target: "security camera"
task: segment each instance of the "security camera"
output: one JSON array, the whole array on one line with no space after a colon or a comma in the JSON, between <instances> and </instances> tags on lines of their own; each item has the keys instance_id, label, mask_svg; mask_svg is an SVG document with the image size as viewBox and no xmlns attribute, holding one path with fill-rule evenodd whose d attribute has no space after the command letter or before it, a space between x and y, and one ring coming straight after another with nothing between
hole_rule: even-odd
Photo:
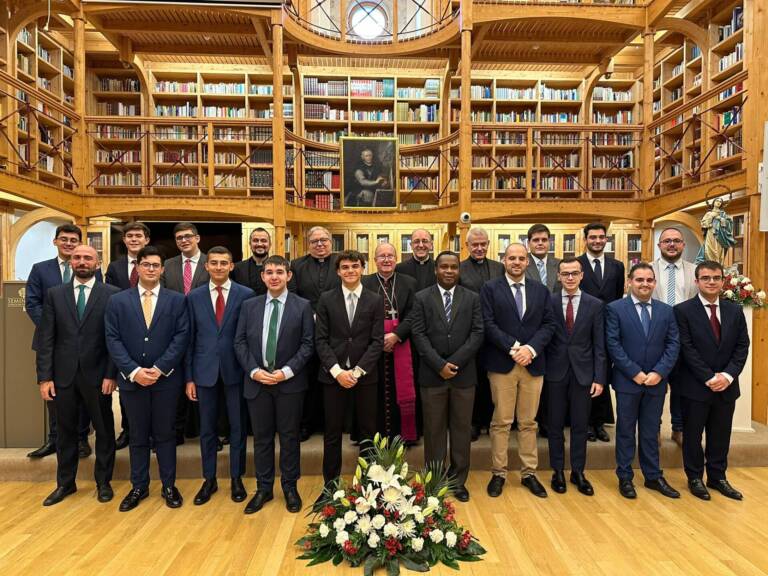
<instances>
[{"instance_id":1,"label":"security camera","mask_svg":"<svg viewBox=\"0 0 768 576\"><path fill-rule=\"evenodd\" d=\"M471 221L471 216L469 212L462 212L460 215L459 219L460 223L465 224L469 224Z\"/></svg>"},{"instance_id":2,"label":"security camera","mask_svg":"<svg viewBox=\"0 0 768 576\"><path fill-rule=\"evenodd\" d=\"M612 76L612 72L607 72L604 74L604 78L610 80Z\"/></svg>"}]
</instances>

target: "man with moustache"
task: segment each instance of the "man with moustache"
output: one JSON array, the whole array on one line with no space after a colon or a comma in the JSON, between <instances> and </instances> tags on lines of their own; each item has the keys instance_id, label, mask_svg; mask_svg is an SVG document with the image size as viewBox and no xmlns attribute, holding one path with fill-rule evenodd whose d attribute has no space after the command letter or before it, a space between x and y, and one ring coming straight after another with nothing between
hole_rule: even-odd
<instances>
[{"instance_id":1,"label":"man with moustache","mask_svg":"<svg viewBox=\"0 0 768 576\"><path fill-rule=\"evenodd\" d=\"M157 456L159 472L163 487L161 494L169 508L179 508L184 500L175 485L176 471L176 449L174 421L180 390L184 389L184 357L189 341L189 319L183 295L162 287L160 281L163 270L162 256L155 246L147 246L138 252L139 280L136 288L123 291L113 296L107 306L105 329L108 349L119 372L118 385L123 396L131 426L131 434L129 443L132 488L120 504L120 511L133 510L149 493L150 436L153 441Z\"/></svg>"},{"instance_id":2,"label":"man with moustache","mask_svg":"<svg viewBox=\"0 0 768 576\"><path fill-rule=\"evenodd\" d=\"M502 263L487 258L487 253L490 245L488 233L484 228L478 226L470 228L467 234L466 245L469 252L469 257L460 263L459 284L479 295L480 290L485 282L504 275L504 267ZM482 354L476 360L477 374L472 422L472 441L477 440L482 429L488 430L493 411L493 405L490 392L490 385L485 368L482 363Z\"/></svg>"},{"instance_id":3,"label":"man with moustache","mask_svg":"<svg viewBox=\"0 0 768 576\"><path fill-rule=\"evenodd\" d=\"M431 234L426 229L415 229L411 235L411 240L412 258L396 265L396 272L413 277L416 281L416 293L436 283L434 258L432 258L433 242Z\"/></svg>"},{"instance_id":4,"label":"man with moustache","mask_svg":"<svg viewBox=\"0 0 768 576\"><path fill-rule=\"evenodd\" d=\"M271 245L271 238L269 233L264 227L257 227L251 233L249 239L249 244L252 252L252 256L235 264L231 276L232 280L242 285L250 288L258 295L264 294L268 291L261 277L263 269L264 262L269 256Z\"/></svg>"},{"instance_id":5,"label":"man with moustache","mask_svg":"<svg viewBox=\"0 0 768 576\"><path fill-rule=\"evenodd\" d=\"M122 239L127 251L127 255L111 262L108 267L105 279L106 282L123 290L136 287L138 280L138 270L136 257L139 251L150 242L150 230L146 225L140 222L133 222L125 225L122 230ZM120 403L122 430L116 441L116 449L120 450L128 446L130 426L126 415L122 396L118 394Z\"/></svg>"},{"instance_id":6,"label":"man with moustache","mask_svg":"<svg viewBox=\"0 0 768 576\"><path fill-rule=\"evenodd\" d=\"M425 463L444 462L448 451L448 436L450 431L450 464L447 471L455 480L454 498L465 503L470 498L466 483L470 465L472 408L474 404L476 370L475 357L483 342L484 330L480 300L477 294L458 284L460 267L459 256L447 251L439 254L436 260L437 284L418 293L413 312L413 340L421 359L419 366L424 412Z\"/></svg>"},{"instance_id":7,"label":"man with moustache","mask_svg":"<svg viewBox=\"0 0 768 576\"><path fill-rule=\"evenodd\" d=\"M671 227L663 230L660 235L658 245L660 252L660 257L655 260L652 265L657 282L653 297L673 307L682 302L696 296L695 265L682 259L685 243L682 233L679 229ZM671 439L681 447L683 426L680 398L676 384L676 369L670 377L670 410L672 430Z\"/></svg>"},{"instance_id":8,"label":"man with moustache","mask_svg":"<svg viewBox=\"0 0 768 576\"><path fill-rule=\"evenodd\" d=\"M116 384L115 378L116 370L106 348L104 318L108 299L120 289L96 281L95 275L100 263L96 250L92 246L79 245L72 252L70 262L74 275L73 282L50 288L45 302L38 341L37 370L41 396L45 401L55 401L58 427L57 446L57 488L42 502L45 507L58 503L77 490L75 482L78 465L78 428L80 408L85 407L96 433L94 474L99 502L109 502L113 496L111 481L115 456L114 422L111 406L111 396Z\"/></svg>"},{"instance_id":9,"label":"man with moustache","mask_svg":"<svg viewBox=\"0 0 768 576\"><path fill-rule=\"evenodd\" d=\"M379 377L378 414L378 431L389 438L400 435L407 444L417 441L416 416L416 388L413 371L410 337L412 325L410 315L413 304L416 283L414 278L395 272L397 255L394 245L388 243L379 243L375 250L374 261L377 272L363 277L361 285L383 297L384 317L384 350L377 367Z\"/></svg>"}]
</instances>

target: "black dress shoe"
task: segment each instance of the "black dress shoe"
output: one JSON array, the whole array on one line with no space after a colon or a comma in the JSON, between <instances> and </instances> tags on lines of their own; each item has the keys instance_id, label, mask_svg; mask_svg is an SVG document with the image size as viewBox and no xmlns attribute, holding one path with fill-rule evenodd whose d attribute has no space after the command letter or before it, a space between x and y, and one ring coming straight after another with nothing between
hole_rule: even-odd
<instances>
[{"instance_id":1,"label":"black dress shoe","mask_svg":"<svg viewBox=\"0 0 768 576\"><path fill-rule=\"evenodd\" d=\"M471 428L471 442L474 442L478 440L480 435L480 430L478 426L473 425Z\"/></svg>"},{"instance_id":2,"label":"black dress shoe","mask_svg":"<svg viewBox=\"0 0 768 576\"><path fill-rule=\"evenodd\" d=\"M635 488L632 481L627 479L628 480L619 480L619 490L622 496L628 499L637 499L637 494Z\"/></svg>"},{"instance_id":3,"label":"black dress shoe","mask_svg":"<svg viewBox=\"0 0 768 576\"><path fill-rule=\"evenodd\" d=\"M178 508L182 506L183 502L183 498L176 486L172 485L173 486L163 487L161 493L161 494L169 508Z\"/></svg>"},{"instance_id":4,"label":"black dress shoe","mask_svg":"<svg viewBox=\"0 0 768 576\"><path fill-rule=\"evenodd\" d=\"M244 501L247 496L247 492L245 488L241 478L239 477L231 479L231 499L235 502L239 503Z\"/></svg>"},{"instance_id":5,"label":"black dress shoe","mask_svg":"<svg viewBox=\"0 0 768 576\"><path fill-rule=\"evenodd\" d=\"M217 452L221 452L223 449L223 443L220 438L217 438L216 443L216 450Z\"/></svg>"},{"instance_id":6,"label":"black dress shoe","mask_svg":"<svg viewBox=\"0 0 768 576\"><path fill-rule=\"evenodd\" d=\"M588 427L587 436L587 440L590 442L596 442L597 438L596 434L595 427L591 426Z\"/></svg>"},{"instance_id":7,"label":"black dress shoe","mask_svg":"<svg viewBox=\"0 0 768 576\"><path fill-rule=\"evenodd\" d=\"M78 444L78 455L80 459L88 458L92 454L92 449L90 445L87 440L80 440Z\"/></svg>"},{"instance_id":8,"label":"black dress shoe","mask_svg":"<svg viewBox=\"0 0 768 576\"><path fill-rule=\"evenodd\" d=\"M567 486L565 480L564 472L561 470L553 470L553 473L551 481L551 488L557 493L562 494L567 492Z\"/></svg>"},{"instance_id":9,"label":"black dress shoe","mask_svg":"<svg viewBox=\"0 0 768 576\"><path fill-rule=\"evenodd\" d=\"M704 484L702 480L698 478L695 478L688 481L688 485L690 493L699 498L706 501L711 500L711 496Z\"/></svg>"},{"instance_id":10,"label":"black dress shoe","mask_svg":"<svg viewBox=\"0 0 768 576\"><path fill-rule=\"evenodd\" d=\"M647 488L657 491L666 497L675 499L680 498L680 493L669 485L662 475L661 477L655 480L645 480L644 485Z\"/></svg>"},{"instance_id":11,"label":"black dress shoe","mask_svg":"<svg viewBox=\"0 0 768 576\"><path fill-rule=\"evenodd\" d=\"M129 445L129 436L124 430L117 436L115 448L117 450L121 450L125 448Z\"/></svg>"},{"instance_id":12,"label":"black dress shoe","mask_svg":"<svg viewBox=\"0 0 768 576\"><path fill-rule=\"evenodd\" d=\"M28 453L27 456L29 458L37 459L45 457L52 454L56 454L56 444L50 441L48 441L37 449Z\"/></svg>"},{"instance_id":13,"label":"black dress shoe","mask_svg":"<svg viewBox=\"0 0 768 576\"><path fill-rule=\"evenodd\" d=\"M494 497L498 497L501 495L505 481L504 477L497 475L493 475L487 487L487 492L489 496Z\"/></svg>"},{"instance_id":14,"label":"black dress shoe","mask_svg":"<svg viewBox=\"0 0 768 576\"><path fill-rule=\"evenodd\" d=\"M193 502L194 505L201 505L207 503L210 499L213 494L218 490L217 480L214 478L212 479L206 479L202 485L198 492L195 496Z\"/></svg>"},{"instance_id":15,"label":"black dress shoe","mask_svg":"<svg viewBox=\"0 0 768 576\"><path fill-rule=\"evenodd\" d=\"M245 514L252 514L258 512L263 507L265 503L271 501L273 498L273 493L269 492L257 491L253 497L248 503L244 511Z\"/></svg>"},{"instance_id":16,"label":"black dress shoe","mask_svg":"<svg viewBox=\"0 0 768 576\"><path fill-rule=\"evenodd\" d=\"M461 485L453 491L453 495L455 499L461 502L468 502L470 498L470 494L465 485Z\"/></svg>"},{"instance_id":17,"label":"black dress shoe","mask_svg":"<svg viewBox=\"0 0 768 576\"><path fill-rule=\"evenodd\" d=\"M300 441L303 442L307 441L312 435L312 431L307 428L302 427L300 430Z\"/></svg>"},{"instance_id":18,"label":"black dress shoe","mask_svg":"<svg viewBox=\"0 0 768 576\"><path fill-rule=\"evenodd\" d=\"M578 487L579 492L585 495L590 496L594 495L594 490L590 482L585 477L583 472L579 471L573 471L572 469L570 476L570 482Z\"/></svg>"},{"instance_id":19,"label":"black dress shoe","mask_svg":"<svg viewBox=\"0 0 768 576\"><path fill-rule=\"evenodd\" d=\"M540 498L547 498L547 493L545 487L539 482L535 475L531 474L526 476L521 479L521 484L527 488L528 488L531 493Z\"/></svg>"},{"instance_id":20,"label":"black dress shoe","mask_svg":"<svg viewBox=\"0 0 768 576\"><path fill-rule=\"evenodd\" d=\"M706 485L708 487L716 490L726 497L736 500L743 500L743 494L732 487L726 479L714 480L709 480L708 478Z\"/></svg>"},{"instance_id":21,"label":"black dress shoe","mask_svg":"<svg viewBox=\"0 0 768 576\"><path fill-rule=\"evenodd\" d=\"M547 427L539 425L538 432L539 437L544 438L548 438L548 431Z\"/></svg>"},{"instance_id":22,"label":"black dress shoe","mask_svg":"<svg viewBox=\"0 0 768 576\"><path fill-rule=\"evenodd\" d=\"M302 501L298 492L295 488L288 488L284 490L284 495L286 507L286 510L291 513L297 513L301 510L302 506Z\"/></svg>"},{"instance_id":23,"label":"black dress shoe","mask_svg":"<svg viewBox=\"0 0 768 576\"><path fill-rule=\"evenodd\" d=\"M78 490L74 484L72 486L66 487L59 486L43 501L43 506L51 506L57 504L69 495L74 493Z\"/></svg>"},{"instance_id":24,"label":"black dress shoe","mask_svg":"<svg viewBox=\"0 0 768 576\"><path fill-rule=\"evenodd\" d=\"M138 506L141 500L145 499L149 495L149 490L146 488L133 488L124 498L120 504L119 511L124 512L130 511Z\"/></svg>"},{"instance_id":25,"label":"black dress shoe","mask_svg":"<svg viewBox=\"0 0 768 576\"><path fill-rule=\"evenodd\" d=\"M610 442L610 437L605 429L602 425L600 425L595 427L595 435L597 439L602 442Z\"/></svg>"},{"instance_id":26,"label":"black dress shoe","mask_svg":"<svg viewBox=\"0 0 768 576\"><path fill-rule=\"evenodd\" d=\"M102 503L108 502L112 500L114 496L113 490L109 482L105 483L97 486L97 500Z\"/></svg>"}]
</instances>

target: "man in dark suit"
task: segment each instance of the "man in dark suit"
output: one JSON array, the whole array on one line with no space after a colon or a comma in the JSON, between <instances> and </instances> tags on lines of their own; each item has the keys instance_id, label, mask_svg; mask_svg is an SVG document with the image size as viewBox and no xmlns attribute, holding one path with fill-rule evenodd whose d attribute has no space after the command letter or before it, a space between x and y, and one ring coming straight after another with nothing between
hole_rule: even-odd
<instances>
[{"instance_id":1,"label":"man in dark suit","mask_svg":"<svg viewBox=\"0 0 768 576\"><path fill-rule=\"evenodd\" d=\"M136 287L138 280L138 270L136 257L139 251L150 242L150 229L142 222L132 222L125 225L122 230L122 239L127 251L127 255L111 262L108 267L105 279L106 282L123 290ZM122 430L116 441L116 449L120 450L128 446L130 426L126 414L123 400L121 395L119 395L121 415L121 424Z\"/></svg>"},{"instance_id":2,"label":"man in dark suit","mask_svg":"<svg viewBox=\"0 0 768 576\"><path fill-rule=\"evenodd\" d=\"M205 504L217 490L217 419L219 412L219 400L223 397L229 424L229 453L231 499L240 503L248 496L241 480L245 472L246 438L245 405L243 401L243 371L235 355L234 340L241 307L244 301L255 295L251 289L233 282L229 278L233 265L231 252L223 246L215 246L209 250L205 266L210 278L209 283L192 290L186 298L190 325L190 341L185 363L186 393L188 400L199 403L200 421L200 444L204 482L194 499L195 506Z\"/></svg>"},{"instance_id":3,"label":"man in dark suit","mask_svg":"<svg viewBox=\"0 0 768 576\"><path fill-rule=\"evenodd\" d=\"M488 234L484 228L478 226L470 228L467 234L466 244L469 252L469 257L460 263L459 285L464 287L479 295L480 290L485 282L504 275L504 268L503 263L487 258L490 242ZM472 442L478 439L482 429L489 429L493 410L493 404L491 399L490 386L486 370L482 363L482 354L476 359L477 376L472 421Z\"/></svg>"},{"instance_id":4,"label":"man in dark suit","mask_svg":"<svg viewBox=\"0 0 768 576\"><path fill-rule=\"evenodd\" d=\"M724 287L724 270L718 262L704 261L695 267L695 276L698 295L674 307L680 333L681 355L676 383L679 388L683 420L683 461L691 493L704 500L710 500L710 495L702 480L706 461L707 485L731 499L742 500L742 494L731 486L726 478L727 460L735 403L740 394L738 378L744 367L748 356L750 341L742 307L735 303L719 297ZM706 451L702 451L702 434L706 429Z\"/></svg>"},{"instance_id":5,"label":"man in dark suit","mask_svg":"<svg viewBox=\"0 0 768 576\"><path fill-rule=\"evenodd\" d=\"M70 283L73 277L70 261L73 251L82 242L82 230L73 224L63 224L56 228L53 243L57 250L57 257L34 264L28 277L25 294L25 309L35 325L35 331L32 344L32 350L37 351L40 325L45 301L49 288L65 283ZM42 446L26 455L31 458L40 458L56 453L57 424L55 402L45 402L48 413L48 438ZM90 425L86 411L83 407L80 418L78 451L81 458L89 456L92 452L87 439ZM97 281L102 282L102 276L100 268L95 275Z\"/></svg>"},{"instance_id":6,"label":"man in dark suit","mask_svg":"<svg viewBox=\"0 0 768 576\"><path fill-rule=\"evenodd\" d=\"M569 416L571 430L570 443L571 482L576 485L581 493L590 496L594 494L594 489L584 475L587 446L587 432L590 409L590 399L603 393L606 383L607 364L605 346L603 302L581 291L579 287L583 274L580 262L572 256L559 261L558 283L563 289L552 294L551 300L555 322L555 331L547 349L547 369L545 375L545 382L548 389L548 436L550 463L553 473L551 484L553 490L558 493L565 493L567 489L564 472L564 428Z\"/></svg>"},{"instance_id":7,"label":"man in dark suit","mask_svg":"<svg viewBox=\"0 0 768 576\"><path fill-rule=\"evenodd\" d=\"M290 263L281 256L271 256L265 260L262 275L268 292L244 303L239 317L235 347L238 359L245 372L245 394L254 427L254 452L257 483L257 491L245 508L246 515L260 510L265 503L273 499L273 488L275 473L275 433L279 434L281 483L287 510L294 514L301 510L302 502L297 489L297 482L300 476L300 443L299 432L304 394L314 376L306 370L314 351L314 322L312 309L309 301L289 292L286 288L291 276Z\"/></svg>"},{"instance_id":8,"label":"man in dark suit","mask_svg":"<svg viewBox=\"0 0 768 576\"><path fill-rule=\"evenodd\" d=\"M249 244L252 252L252 256L235 264L231 276L232 280L242 285L250 288L258 295L267 293L267 288L262 279L261 275L263 270L264 262L269 256L271 245L271 238L269 232L262 227L257 227L251 233L249 239Z\"/></svg>"},{"instance_id":9,"label":"man in dark suit","mask_svg":"<svg viewBox=\"0 0 768 576\"><path fill-rule=\"evenodd\" d=\"M616 457L620 493L626 498L636 499L636 492L632 481L634 474L632 468L636 447L639 441L639 459L645 486L671 498L679 498L679 493L667 483L660 468L658 437L668 377L676 362L680 346L677 324L671 307L651 297L656 284L652 265L642 262L632 266L629 275L629 295L608 305L606 309L606 338L608 355L613 362L612 385L616 393L617 406ZM636 429L640 440L636 442Z\"/></svg>"},{"instance_id":10,"label":"man in dark suit","mask_svg":"<svg viewBox=\"0 0 768 576\"><path fill-rule=\"evenodd\" d=\"M485 365L489 372L494 409L491 425L492 476L487 489L489 496L499 497L506 479L510 428L515 418L518 423L518 450L522 465L522 484L538 497L546 497L547 493L534 474L538 464L536 415L539 403L545 368L546 347L554 331L554 317L550 301L550 292L539 282L525 280L525 270L528 265L528 252L523 244L513 243L506 248L504 259L505 275L485 284L480 292L485 326Z\"/></svg>"},{"instance_id":11,"label":"man in dark suit","mask_svg":"<svg viewBox=\"0 0 768 576\"><path fill-rule=\"evenodd\" d=\"M623 297L625 282L625 268L623 263L613 258L606 256L604 252L608 239L606 226L600 222L587 224L583 231L587 251L578 258L582 265L583 277L580 287L582 291L601 300L604 304L608 304ZM609 443L610 438L603 425L614 422L613 408L610 394L606 393L593 398L590 416L590 426L588 432L588 440L592 442L598 440Z\"/></svg>"},{"instance_id":12,"label":"man in dark suit","mask_svg":"<svg viewBox=\"0 0 768 576\"><path fill-rule=\"evenodd\" d=\"M149 494L150 435L156 451L160 477L163 485L162 495L169 507L178 509L183 503L182 497L175 485L176 465L176 445L173 424L180 389L184 389L183 362L189 339L189 321L184 298L181 294L161 287L160 278L163 271L162 256L155 246L147 246L138 253L139 279L136 289L122 291L111 298L107 307L105 331L108 349L119 372L118 384L123 395L131 427L130 456L132 489L120 504L120 511L127 511L136 507Z\"/></svg>"},{"instance_id":13,"label":"man in dark suit","mask_svg":"<svg viewBox=\"0 0 768 576\"><path fill-rule=\"evenodd\" d=\"M527 240L530 258L530 263L526 270L526 277L542 283L552 292L556 292L560 290L558 283L558 264L560 260L550 254L550 238L551 234L549 229L546 225L538 223L531 226L527 233Z\"/></svg>"},{"instance_id":14,"label":"man in dark suit","mask_svg":"<svg viewBox=\"0 0 768 576\"><path fill-rule=\"evenodd\" d=\"M43 502L44 507L56 504L77 490L75 482L78 464L78 428L80 407L85 406L96 431L96 461L94 470L99 502L108 502L114 495L110 484L115 459L114 425L111 407L111 394L115 388L115 367L108 354L104 334L104 318L107 302L112 294L118 292L117 288L96 281L95 274L100 264L97 252L92 246L80 245L73 251L70 261L75 281L50 288L46 299L39 334L37 356L37 370L41 395L45 401L55 401L58 419L57 456L57 488Z\"/></svg>"},{"instance_id":15,"label":"man in dark suit","mask_svg":"<svg viewBox=\"0 0 768 576\"><path fill-rule=\"evenodd\" d=\"M444 462L447 454L448 434L450 429L450 459L449 474L455 477L456 487L453 493L457 500L464 502L469 501L469 493L465 484L469 473L471 445L471 421L477 371L474 359L483 342L484 330L480 300L477 294L457 284L460 276L459 256L451 252L441 252L436 259L437 284L422 291L417 295L413 313L413 340L420 357L420 379L424 410L425 462Z\"/></svg>"},{"instance_id":16,"label":"man in dark suit","mask_svg":"<svg viewBox=\"0 0 768 576\"><path fill-rule=\"evenodd\" d=\"M384 316L384 351L380 358L377 368L379 374L378 415L378 431L391 438L399 435L405 442L415 442L417 438L416 410L418 389L414 378L410 338L412 325L410 316L415 295L416 281L409 276L395 272L397 254L394 246L389 243L379 243L375 249L374 260L377 271L362 278L362 286L382 296Z\"/></svg>"},{"instance_id":17,"label":"man in dark suit","mask_svg":"<svg viewBox=\"0 0 768 576\"><path fill-rule=\"evenodd\" d=\"M396 269L397 272L413 277L416 281L416 292L420 291L427 287L436 283L434 258L432 258L433 244L433 240L431 235L426 229L415 229L411 235L411 241L412 257L405 261L397 264Z\"/></svg>"},{"instance_id":18,"label":"man in dark suit","mask_svg":"<svg viewBox=\"0 0 768 576\"><path fill-rule=\"evenodd\" d=\"M382 297L362 286L361 279L365 260L358 251L342 251L335 262L342 285L321 295L316 312L315 344L321 364L319 379L323 385L325 420L323 467L323 476L327 487L340 475L342 462L341 443L344 420L347 409L353 409L357 418L360 440L372 439L376 431L378 371L377 364L383 349L384 323L384 309Z\"/></svg>"}]
</instances>

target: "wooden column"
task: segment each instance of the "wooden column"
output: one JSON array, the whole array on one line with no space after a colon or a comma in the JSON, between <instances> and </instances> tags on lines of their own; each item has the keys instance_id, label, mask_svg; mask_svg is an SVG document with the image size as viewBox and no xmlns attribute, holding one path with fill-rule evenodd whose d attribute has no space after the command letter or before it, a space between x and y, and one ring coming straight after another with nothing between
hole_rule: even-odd
<instances>
[{"instance_id":1,"label":"wooden column","mask_svg":"<svg viewBox=\"0 0 768 576\"><path fill-rule=\"evenodd\" d=\"M641 257L643 262L652 262L653 258L653 222L651 221L645 220L640 222L641 242Z\"/></svg>"},{"instance_id":2,"label":"wooden column","mask_svg":"<svg viewBox=\"0 0 768 576\"><path fill-rule=\"evenodd\" d=\"M450 93L452 72L450 61L446 66L446 70L442 79L440 109L440 128L439 137L443 138L452 132L450 123L451 105ZM442 195L439 200L439 206L448 206L450 203L450 155L451 143L443 144L438 152L439 156L439 188L438 192Z\"/></svg>"},{"instance_id":3,"label":"wooden column","mask_svg":"<svg viewBox=\"0 0 768 576\"><path fill-rule=\"evenodd\" d=\"M472 200L471 190L472 136L471 111L471 104L472 16L472 4L470 0L462 0L461 5L461 57L460 66L461 86L460 121L459 128L460 132L459 141L459 172L458 203L459 213L470 212ZM468 251L465 244L468 227L460 224L459 228L462 260L468 257Z\"/></svg>"},{"instance_id":4,"label":"wooden column","mask_svg":"<svg viewBox=\"0 0 768 576\"><path fill-rule=\"evenodd\" d=\"M283 112L283 29L282 24L276 16L272 22L272 47L273 94L274 112L272 121L273 173L273 222L275 229L273 244L273 254L283 254L285 250L286 200L285 138L285 124Z\"/></svg>"},{"instance_id":5,"label":"wooden column","mask_svg":"<svg viewBox=\"0 0 768 576\"><path fill-rule=\"evenodd\" d=\"M89 146L87 134L87 124L85 120L86 112L86 66L85 59L86 55L85 36L85 18L82 10L73 17L74 37L74 80L75 86L74 91L75 112L80 118L77 124L72 144L73 173L80 193L85 194L88 180L89 153L88 153Z\"/></svg>"},{"instance_id":6,"label":"wooden column","mask_svg":"<svg viewBox=\"0 0 768 576\"><path fill-rule=\"evenodd\" d=\"M652 195L651 185L654 180L655 173L654 152L655 148L651 139L653 133L647 127L653 118L653 80L654 58L654 30L647 29L643 32L644 50L643 77L643 120L644 126L640 148L640 185L643 197Z\"/></svg>"}]
</instances>

